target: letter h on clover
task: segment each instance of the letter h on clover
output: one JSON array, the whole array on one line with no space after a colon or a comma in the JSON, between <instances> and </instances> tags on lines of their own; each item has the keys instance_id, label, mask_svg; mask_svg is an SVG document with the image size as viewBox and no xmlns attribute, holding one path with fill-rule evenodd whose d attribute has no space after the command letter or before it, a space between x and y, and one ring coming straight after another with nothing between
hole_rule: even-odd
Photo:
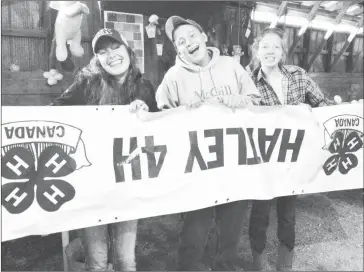
<instances>
[{"instance_id":1,"label":"letter h on clover","mask_svg":"<svg viewBox=\"0 0 364 272\"><path fill-rule=\"evenodd\" d=\"M2 159L2 177L11 180L17 180L14 182L10 182L2 185L2 204L10 214L18 214L23 212L31 206L35 198L42 209L49 212L57 211L64 203L73 199L75 195L75 190L72 185L65 181L57 178L64 177L75 171L76 167L76 161L72 158L58 146L51 146L44 149L41 153L38 158L28 149L24 147L15 147L6 152Z\"/></svg>"},{"instance_id":2,"label":"letter h on clover","mask_svg":"<svg viewBox=\"0 0 364 272\"><path fill-rule=\"evenodd\" d=\"M336 132L331 143L328 148L329 152L333 155L328 158L324 164L323 168L326 175L331 175L337 168L341 174L346 174L358 165L358 158L354 153L363 147L363 141L359 135L357 131L342 130Z\"/></svg>"}]
</instances>

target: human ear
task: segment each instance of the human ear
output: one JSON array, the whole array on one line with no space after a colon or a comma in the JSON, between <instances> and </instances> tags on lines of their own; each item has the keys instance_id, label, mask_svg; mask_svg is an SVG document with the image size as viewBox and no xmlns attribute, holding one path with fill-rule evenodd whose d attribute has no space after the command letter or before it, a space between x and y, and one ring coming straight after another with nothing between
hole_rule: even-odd
<instances>
[{"instance_id":1,"label":"human ear","mask_svg":"<svg viewBox=\"0 0 364 272\"><path fill-rule=\"evenodd\" d=\"M206 34L204 33L202 33L202 35L205 43L206 42L208 41L208 38Z\"/></svg>"}]
</instances>

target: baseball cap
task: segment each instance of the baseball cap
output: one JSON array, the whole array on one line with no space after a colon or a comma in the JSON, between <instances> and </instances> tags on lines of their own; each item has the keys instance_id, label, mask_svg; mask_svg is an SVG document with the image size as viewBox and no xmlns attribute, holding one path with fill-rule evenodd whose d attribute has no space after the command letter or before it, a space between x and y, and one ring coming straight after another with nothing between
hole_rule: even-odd
<instances>
[{"instance_id":1,"label":"baseball cap","mask_svg":"<svg viewBox=\"0 0 364 272\"><path fill-rule=\"evenodd\" d=\"M97 43L101 37L109 37L112 39L128 46L127 40L123 36L120 32L114 29L107 28L103 28L97 32L92 41L92 45L93 53L96 54L96 50L94 49L98 49L96 47Z\"/></svg>"},{"instance_id":2,"label":"baseball cap","mask_svg":"<svg viewBox=\"0 0 364 272\"><path fill-rule=\"evenodd\" d=\"M188 19L185 19L179 16L171 16L171 17L167 19L165 26L165 31L168 38L173 42L174 42L174 38L173 37L174 31L178 26L185 25L191 25L196 27L200 32L204 32L202 27L196 22L192 20Z\"/></svg>"}]
</instances>

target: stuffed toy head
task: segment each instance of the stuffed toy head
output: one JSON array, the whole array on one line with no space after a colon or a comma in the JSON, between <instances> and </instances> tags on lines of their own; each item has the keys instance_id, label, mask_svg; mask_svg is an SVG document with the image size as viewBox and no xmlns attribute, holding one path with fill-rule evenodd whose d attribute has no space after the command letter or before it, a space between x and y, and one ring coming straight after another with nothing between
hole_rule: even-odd
<instances>
[{"instance_id":1,"label":"stuffed toy head","mask_svg":"<svg viewBox=\"0 0 364 272\"><path fill-rule=\"evenodd\" d=\"M50 1L50 8L58 10L58 14L55 23L56 56L57 60L61 62L65 61L68 57L68 53L66 43L69 44L70 51L72 55L76 57L80 57L84 55L84 50L81 44L81 26L82 18L83 14L89 14L89 10L86 5L78 1Z\"/></svg>"}]
</instances>

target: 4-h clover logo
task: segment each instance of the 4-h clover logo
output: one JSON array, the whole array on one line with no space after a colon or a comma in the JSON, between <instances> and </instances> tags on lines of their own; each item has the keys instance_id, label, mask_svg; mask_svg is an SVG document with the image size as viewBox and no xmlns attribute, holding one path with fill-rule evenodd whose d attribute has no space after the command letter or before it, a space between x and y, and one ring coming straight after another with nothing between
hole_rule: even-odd
<instances>
[{"instance_id":1,"label":"4-h clover logo","mask_svg":"<svg viewBox=\"0 0 364 272\"><path fill-rule=\"evenodd\" d=\"M332 140L326 149L332 154L325 162L323 168L326 175L330 175L337 169L342 174L346 174L358 165L358 159L355 153L363 147L363 118L351 115L340 115L342 116L337 116L330 119L324 123L325 130Z\"/></svg>"},{"instance_id":2,"label":"4-h clover logo","mask_svg":"<svg viewBox=\"0 0 364 272\"><path fill-rule=\"evenodd\" d=\"M2 174L2 204L7 211L12 214L18 214L25 211L36 201L42 209L49 212L53 212L58 210L67 202L72 200L75 196L76 192L74 187L68 182L63 179L72 173L76 170L90 165L85 155L84 145L80 136L82 132L78 129L65 124L43 121L28 121L26 122L7 123L2 125L3 144L2 149L2 160L1 164Z\"/></svg>"},{"instance_id":3,"label":"4-h clover logo","mask_svg":"<svg viewBox=\"0 0 364 272\"><path fill-rule=\"evenodd\" d=\"M58 210L64 203L74 198L75 194L75 190L73 186L67 182L59 178L64 177L75 171L76 167L75 161L58 146L50 146L45 149L36 160L31 151L23 147L15 147L10 149L3 158L2 163L2 176L10 180L16 180L18 181L5 184L2 187L3 196L2 203L7 210L11 213L20 213L28 209L33 202L35 198L42 209L49 212Z\"/></svg>"}]
</instances>

